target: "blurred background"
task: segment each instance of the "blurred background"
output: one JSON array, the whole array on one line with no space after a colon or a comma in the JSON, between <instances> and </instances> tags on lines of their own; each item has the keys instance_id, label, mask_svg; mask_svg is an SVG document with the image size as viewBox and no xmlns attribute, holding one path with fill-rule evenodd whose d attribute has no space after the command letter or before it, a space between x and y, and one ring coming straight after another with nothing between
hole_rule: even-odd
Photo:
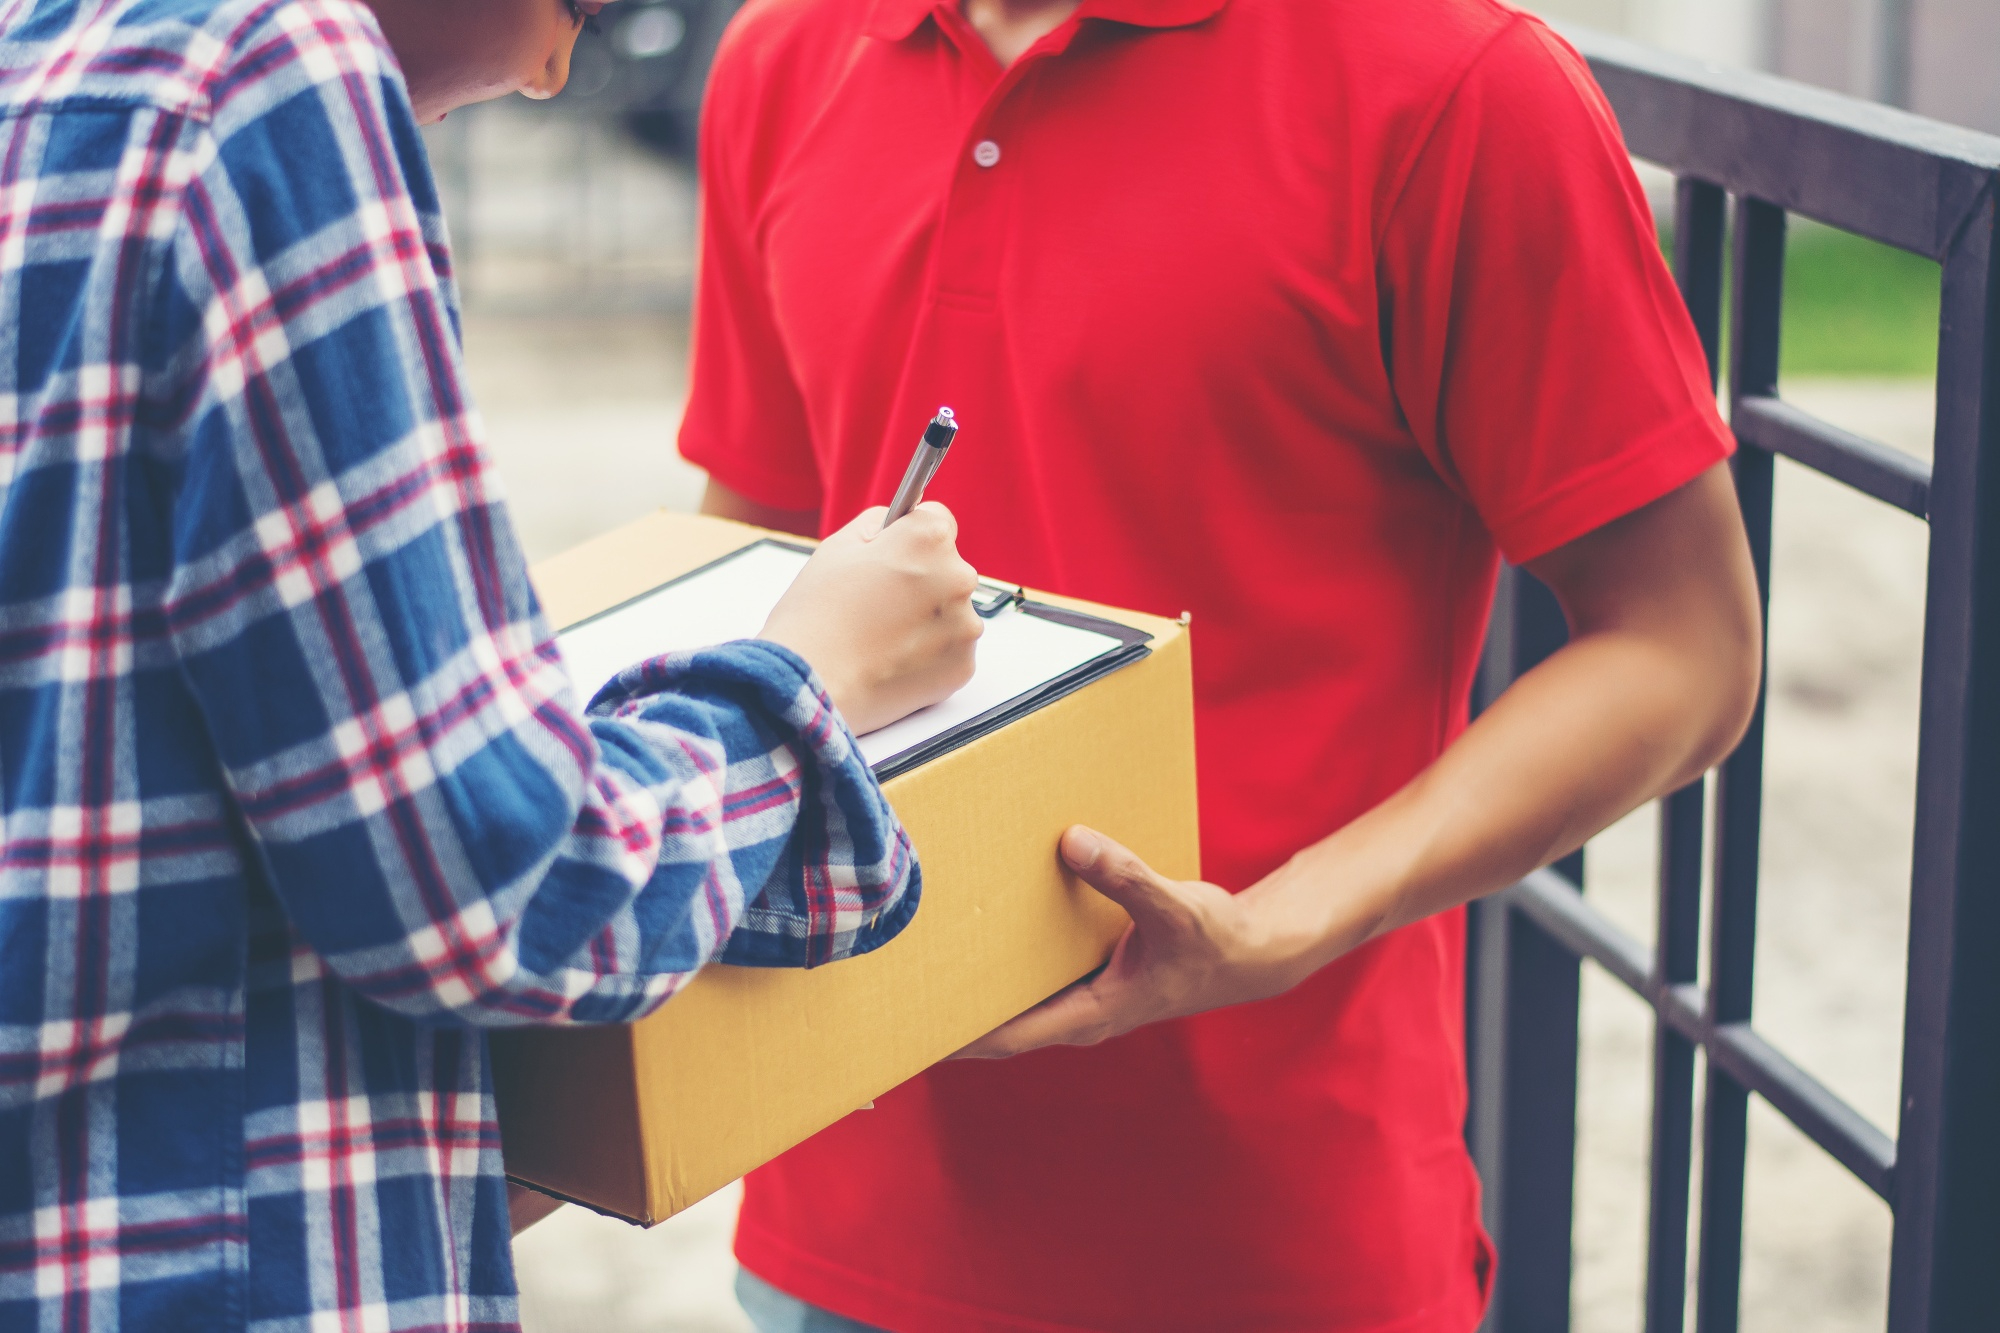
<instances>
[{"instance_id":1,"label":"blurred background","mask_svg":"<svg viewBox=\"0 0 2000 1333\"><path fill-rule=\"evenodd\" d=\"M530 558L546 557L658 507L693 508L704 480L673 449L683 394L696 227L694 134L707 62L738 0L624 0L580 44L569 90L546 105L515 99L455 114L428 133L461 270L469 376ZM1758 1026L1887 1130L1895 1130L1926 533L1922 524L1781 462L1773 582L1770 723ZM2000 0L1544 0L1542 11L1731 65L1761 68L1978 128L2000 132ZM1916 454L1928 454L1938 301L1937 267L1849 236L1801 224L1789 252L1784 370L1786 395L1835 422ZM730 1294L733 1189L648 1232L568 1207L517 1245L528 1333L748 1333ZM1780 1120L1753 1103L1744 1327L1856 1333L1883 1327L1889 1220L1886 1208ZM1626 1333L1640 1324L1651 1029L1643 1004L1586 967L1574 1324L1583 1333ZM1589 847L1587 891L1641 940L1651 940L1654 815L1642 810ZM1648 187L1663 205L1668 182L1649 172Z\"/></svg>"}]
</instances>

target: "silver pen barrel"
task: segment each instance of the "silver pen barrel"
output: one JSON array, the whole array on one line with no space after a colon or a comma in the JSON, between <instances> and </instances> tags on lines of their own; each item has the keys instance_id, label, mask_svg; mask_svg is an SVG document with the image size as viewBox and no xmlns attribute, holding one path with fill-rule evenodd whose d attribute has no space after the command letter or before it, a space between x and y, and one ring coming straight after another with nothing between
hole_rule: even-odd
<instances>
[{"instance_id":1,"label":"silver pen barrel","mask_svg":"<svg viewBox=\"0 0 2000 1333\"><path fill-rule=\"evenodd\" d=\"M956 435L958 426L951 407L941 407L926 429L900 483L883 522L884 528L904 516L922 500L925 489L943 461Z\"/></svg>"}]
</instances>

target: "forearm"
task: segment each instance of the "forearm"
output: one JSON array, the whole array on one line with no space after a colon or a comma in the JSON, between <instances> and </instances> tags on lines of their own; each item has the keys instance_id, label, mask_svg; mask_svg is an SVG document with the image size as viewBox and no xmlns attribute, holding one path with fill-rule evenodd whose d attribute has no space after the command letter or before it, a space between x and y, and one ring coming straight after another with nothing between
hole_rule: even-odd
<instances>
[{"instance_id":1,"label":"forearm","mask_svg":"<svg viewBox=\"0 0 2000 1333\"><path fill-rule=\"evenodd\" d=\"M1247 893L1271 929L1270 948L1294 980L1383 932L1504 888L1532 870L1566 855L1634 807L1689 783L1726 754L1747 726L1761 676L1762 629L1758 595L1727 469L1719 464L1677 491L1532 563L1531 570L1553 588L1572 626L1572 641L1514 684L1435 763L1382 805L1298 856Z\"/></svg>"},{"instance_id":2,"label":"forearm","mask_svg":"<svg viewBox=\"0 0 2000 1333\"><path fill-rule=\"evenodd\" d=\"M718 958L736 965L810 967L868 952L898 934L916 908L921 878L910 842L861 754L802 659L775 644L750 640L628 668L600 697L598 720L665 724L671 733L713 735L731 759L711 776L712 805L703 811L684 806L666 813L667 841L649 893L668 875L681 876L687 890L706 898L742 896ZM789 753L789 765L767 766L781 750ZM629 686L633 695L620 703L616 694Z\"/></svg>"},{"instance_id":3,"label":"forearm","mask_svg":"<svg viewBox=\"0 0 2000 1333\"><path fill-rule=\"evenodd\" d=\"M328 781L326 799L304 806L259 783L262 769L231 772L239 799L269 858L275 888L293 924L343 980L381 1005L429 1021L480 1025L630 1021L650 1012L717 955L765 965L809 966L870 948L898 931L914 906L915 868L908 844L861 758L799 660L771 644L742 644L636 664L604 690L598 710L580 719L549 697L561 685L560 668L535 651L441 696L488 700L487 706L435 724L429 786L356 820L346 789ZM804 890L800 840L831 862L814 868L847 886L837 897ZM384 783L373 769L357 769L350 780L365 793Z\"/></svg>"},{"instance_id":4,"label":"forearm","mask_svg":"<svg viewBox=\"0 0 2000 1333\"><path fill-rule=\"evenodd\" d=\"M1234 897L1211 884L1166 882L1125 850L1078 829L1065 836L1064 858L1088 882L1131 912L1135 923L1100 975L1030 1011L962 1052L973 1057L1007 1056L1050 1043L1092 1043L1148 1022L1281 994L1341 956L1391 930L1499 889L1574 849L1629 809L1685 784L1720 756L1741 730L1743 649L1730 650L1731 669L1709 673L1669 636L1607 632L1581 636L1519 681L1433 764L1387 800Z\"/></svg>"},{"instance_id":5,"label":"forearm","mask_svg":"<svg viewBox=\"0 0 2000 1333\"><path fill-rule=\"evenodd\" d=\"M1052 1044L1089 1044L1148 1023L1278 995L1347 952L1390 930L1497 890L1574 849L1629 809L1684 785L1725 755L1748 723L1761 675L1761 606L1728 472L1719 464L1673 493L1529 562L1529 569L1553 588L1574 631L1571 643L1516 683L1428 768L1387 800L1238 895L1210 883L1170 881L1103 836L1079 827L1064 835L1063 858L1084 880L1129 911L1134 922L1100 973L1039 1005L967 1048L965 1055L997 1058Z\"/></svg>"},{"instance_id":6,"label":"forearm","mask_svg":"<svg viewBox=\"0 0 2000 1333\"><path fill-rule=\"evenodd\" d=\"M1377 935L1492 892L1571 852L1629 810L1692 781L1728 751L1745 723L1743 676L1754 678L1754 646L1727 643L1717 650L1722 669L1653 634L1611 630L1580 637L1516 683L1427 770L1377 808L1300 854L1247 892L1272 930L1271 947L1302 977Z\"/></svg>"}]
</instances>

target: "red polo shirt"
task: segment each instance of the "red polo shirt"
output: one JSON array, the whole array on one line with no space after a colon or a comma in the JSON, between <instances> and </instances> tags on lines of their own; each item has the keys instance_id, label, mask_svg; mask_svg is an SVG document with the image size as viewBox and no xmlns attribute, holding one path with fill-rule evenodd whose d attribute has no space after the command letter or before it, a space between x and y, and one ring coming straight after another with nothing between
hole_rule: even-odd
<instances>
[{"instance_id":1,"label":"red polo shirt","mask_svg":"<svg viewBox=\"0 0 2000 1333\"><path fill-rule=\"evenodd\" d=\"M932 493L957 511L966 556L993 575L1165 614L1193 611L1205 872L1228 888L1244 886L1397 790L1460 731L1499 554L1528 560L1660 496L1726 456L1729 444L1612 117L1579 60L1537 21L1487 0L1096 0L1004 71L948 1L751 0L720 52L706 116L704 250L684 454L741 494L836 523L889 496L925 420L949 402L965 428ZM751 1177L737 1243L748 1268L804 1299L889 1330L1470 1330L1490 1262L1462 1137L1461 920L1456 914L1405 929L1341 961L1285 997L1145 1029L1102 1047L934 1069Z\"/></svg>"}]
</instances>

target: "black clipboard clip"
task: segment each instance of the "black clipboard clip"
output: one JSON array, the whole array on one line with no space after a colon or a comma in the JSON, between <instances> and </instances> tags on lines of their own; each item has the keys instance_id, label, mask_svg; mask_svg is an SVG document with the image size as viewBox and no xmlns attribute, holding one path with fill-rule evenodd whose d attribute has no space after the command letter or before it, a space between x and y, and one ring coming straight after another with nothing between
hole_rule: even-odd
<instances>
[{"instance_id":1,"label":"black clipboard clip","mask_svg":"<svg viewBox=\"0 0 2000 1333\"><path fill-rule=\"evenodd\" d=\"M982 579L978 584L972 599L972 606L978 616L989 620L1011 605L1016 606L1024 605L1026 601L1025 588L1020 586L1012 587Z\"/></svg>"}]
</instances>

